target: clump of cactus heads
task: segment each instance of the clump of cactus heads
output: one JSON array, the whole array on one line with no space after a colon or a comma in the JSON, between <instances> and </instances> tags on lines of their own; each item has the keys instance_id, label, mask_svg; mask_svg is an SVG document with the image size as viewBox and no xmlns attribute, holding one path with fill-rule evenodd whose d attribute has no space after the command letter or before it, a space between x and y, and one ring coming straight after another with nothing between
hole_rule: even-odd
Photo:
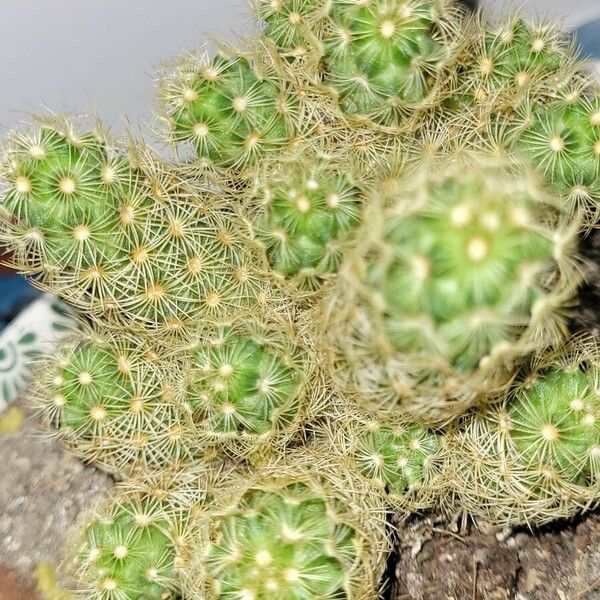
<instances>
[{"instance_id":1,"label":"clump of cactus heads","mask_svg":"<svg viewBox=\"0 0 600 600\"><path fill-rule=\"evenodd\" d=\"M75 556L73 560L80 591L88 600L166 600L179 598L180 586L178 570L178 553L179 533L177 520L167 513L158 501L130 494L116 493L101 503L85 525L78 541L72 551Z\"/></svg>"},{"instance_id":2,"label":"clump of cactus heads","mask_svg":"<svg viewBox=\"0 0 600 600\"><path fill-rule=\"evenodd\" d=\"M117 474L132 471L145 466L160 466L189 457L196 452L194 444L188 443L184 419L187 409L184 398L179 391L179 380L183 376L176 360L163 359L143 343L115 335L83 335L62 346L56 356L48 361L35 388L35 404L45 419L80 457Z\"/></svg>"},{"instance_id":3,"label":"clump of cactus heads","mask_svg":"<svg viewBox=\"0 0 600 600\"><path fill-rule=\"evenodd\" d=\"M579 208L583 208L592 213L597 215L597 204L600 199L600 100L598 96L590 98L583 97L570 101L556 101L545 107L541 107L535 104L524 107L515 118L509 131L509 146L530 159L533 164L545 177L553 190L564 199L568 208L574 212Z\"/></svg>"},{"instance_id":4,"label":"clump of cactus heads","mask_svg":"<svg viewBox=\"0 0 600 600\"><path fill-rule=\"evenodd\" d=\"M363 193L346 170L329 157L301 160L295 159L280 161L257 177L249 207L256 236L264 246L270 264L275 275L295 285L308 293L318 290L326 279L336 272L342 257L343 243L349 239L359 221L363 198Z\"/></svg>"},{"instance_id":5,"label":"clump of cactus heads","mask_svg":"<svg viewBox=\"0 0 600 600\"><path fill-rule=\"evenodd\" d=\"M467 25L454 0L254 0L265 31L242 53L223 47L214 59L186 57L162 76L159 113L178 162L169 163L138 142L116 143L98 126L80 135L70 121L45 120L38 128L10 136L0 170L3 182L0 234L19 269L81 311L82 334L71 338L45 366L35 386L36 402L45 419L80 457L111 472L123 482L85 527L74 552L81 592L90 600L372 600L379 596L392 539L389 508L405 517L418 510L440 507L501 525L538 524L596 505L600 498L600 366L598 347L565 346L578 290L588 267L578 253L579 234L598 220L600 193L600 109L596 87L556 27L529 25L517 15L500 27L480 20Z\"/></svg>"},{"instance_id":6,"label":"clump of cactus heads","mask_svg":"<svg viewBox=\"0 0 600 600\"><path fill-rule=\"evenodd\" d=\"M4 167L8 187L4 202L7 246L14 251L14 265L73 305L90 313L104 325L174 337L188 337L201 315L219 318L262 303L269 294L257 271L251 245L244 238L244 228L230 209L222 210L222 202L215 193L186 183L157 158L143 149L131 153L130 157L115 152L95 135L76 136L69 123L43 126L35 133L13 138Z\"/></svg>"},{"instance_id":7,"label":"clump of cactus heads","mask_svg":"<svg viewBox=\"0 0 600 600\"><path fill-rule=\"evenodd\" d=\"M197 546L192 552L186 587L189 597L208 600L227 597L249 599L284 598L360 599L376 597L379 580L384 568L388 545L383 507L341 469L314 456L309 458L304 453L285 463L276 463L251 476L241 477L201 515L197 524Z\"/></svg>"},{"instance_id":8,"label":"clump of cactus heads","mask_svg":"<svg viewBox=\"0 0 600 600\"><path fill-rule=\"evenodd\" d=\"M397 126L409 112L438 102L441 84L446 82L445 71L450 58L459 41L460 17L454 2L422 0L390 0L384 3L376 1L336 0L332 2L300 3L299 10L290 12L286 3L273 3L265 0L259 14L267 23L265 33L280 49L284 56L290 52L290 41L296 49L314 46L316 37L320 43L322 69L312 79L321 79L325 89L336 97L341 111L345 116L373 122L385 126ZM312 25L314 30L303 45L298 38ZM286 14L288 22L287 29L283 18Z\"/></svg>"},{"instance_id":9,"label":"clump of cactus heads","mask_svg":"<svg viewBox=\"0 0 600 600\"><path fill-rule=\"evenodd\" d=\"M501 23L490 29L489 24L478 20L473 23L473 31L469 32L469 41L457 63L457 90L450 104L458 101L463 108L471 108L479 112L479 118L485 117L486 113L512 114L521 104L533 102L542 103L555 96L575 80L578 68L572 44L561 30L552 23L530 24L516 14L507 21Z\"/></svg>"},{"instance_id":10,"label":"clump of cactus heads","mask_svg":"<svg viewBox=\"0 0 600 600\"><path fill-rule=\"evenodd\" d=\"M388 196L365 215L363 227L357 234L357 248L350 254L325 307L323 343L330 357L330 372L343 394L350 392L364 405L374 403L426 419L443 419L503 390L521 359L538 348L557 347L566 337L567 311L579 280L575 250L575 223L566 224L553 198L546 196L531 175L510 171L504 164L473 157L425 173L411 174L388 190Z\"/></svg>"},{"instance_id":11,"label":"clump of cactus heads","mask_svg":"<svg viewBox=\"0 0 600 600\"><path fill-rule=\"evenodd\" d=\"M232 324L213 327L192 350L193 358L187 370L188 399L198 439L208 446L214 446L238 457L258 452L264 460L274 445L280 445L298 432L308 417L318 394L318 388L312 380L314 368L307 361L307 356L294 342L294 331L290 324L275 322L267 325L256 322Z\"/></svg>"},{"instance_id":12,"label":"clump of cactus heads","mask_svg":"<svg viewBox=\"0 0 600 600\"><path fill-rule=\"evenodd\" d=\"M442 453L443 436L434 430L428 429L417 423L384 415L380 416L344 415L330 432L331 444L351 470L360 476L397 511L407 516L414 511L432 507L437 497L443 493L445 485L442 474Z\"/></svg>"},{"instance_id":13,"label":"clump of cactus heads","mask_svg":"<svg viewBox=\"0 0 600 600\"><path fill-rule=\"evenodd\" d=\"M269 69L260 64L258 60L234 54L230 56L221 53L211 61L205 58L187 57L164 76L160 93L162 117L169 129L169 137L177 144L191 144L200 165L219 172L229 168L237 172L242 172L269 154L278 153L294 142L299 121L299 106L297 98L287 93L281 83L269 76Z\"/></svg>"},{"instance_id":14,"label":"clump of cactus heads","mask_svg":"<svg viewBox=\"0 0 600 600\"><path fill-rule=\"evenodd\" d=\"M597 353L570 349L560 358L552 357L542 360L530 374L509 393L502 404L487 411L481 411L469 419L464 428L451 435L447 441L449 466L455 492L454 504L475 518L503 525L542 524L560 517L567 517L598 502L600 495L600 376Z\"/></svg>"}]
</instances>

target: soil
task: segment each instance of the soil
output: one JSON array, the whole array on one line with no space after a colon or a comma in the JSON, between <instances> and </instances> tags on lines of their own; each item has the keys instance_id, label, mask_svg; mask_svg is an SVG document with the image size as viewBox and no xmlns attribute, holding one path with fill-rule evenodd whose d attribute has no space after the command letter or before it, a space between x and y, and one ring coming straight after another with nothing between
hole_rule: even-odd
<instances>
[{"instance_id":1,"label":"soil","mask_svg":"<svg viewBox=\"0 0 600 600\"><path fill-rule=\"evenodd\" d=\"M560 522L534 532L522 530L503 530L491 528L462 534L431 516L413 520L399 528L400 550L395 570L396 582L389 596L391 600L600 600L600 513L593 513L576 521Z\"/></svg>"},{"instance_id":2,"label":"soil","mask_svg":"<svg viewBox=\"0 0 600 600\"><path fill-rule=\"evenodd\" d=\"M0 568L0 600L38 600L39 597L34 588L27 585L17 578L15 574L1 567Z\"/></svg>"}]
</instances>

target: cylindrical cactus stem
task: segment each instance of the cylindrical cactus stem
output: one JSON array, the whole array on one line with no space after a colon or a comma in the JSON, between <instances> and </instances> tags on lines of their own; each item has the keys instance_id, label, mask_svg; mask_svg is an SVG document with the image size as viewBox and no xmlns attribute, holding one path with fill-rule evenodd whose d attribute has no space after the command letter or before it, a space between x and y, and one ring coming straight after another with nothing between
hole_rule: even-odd
<instances>
[{"instance_id":1,"label":"cylindrical cactus stem","mask_svg":"<svg viewBox=\"0 0 600 600\"><path fill-rule=\"evenodd\" d=\"M282 451L283 445L293 437L298 438L302 427L311 417L322 395L315 368L296 338L292 324L282 321L256 322L236 322L217 326L203 333L202 340L191 351L191 360L186 369L188 399L192 416L192 426L200 443L210 447L214 446L234 457L263 461Z\"/></svg>"},{"instance_id":2,"label":"cylindrical cactus stem","mask_svg":"<svg viewBox=\"0 0 600 600\"><path fill-rule=\"evenodd\" d=\"M13 254L14 266L33 277L35 281L93 317L104 326L175 339L188 337L200 318L225 318L265 302L269 292L259 273L251 245L245 237L244 227L227 201L198 184L189 185L146 149L132 149L128 156L113 149L95 135L76 136L70 123L45 124L37 131L12 139L4 166L4 176L7 186L3 202L4 241Z\"/></svg>"},{"instance_id":3,"label":"cylindrical cactus stem","mask_svg":"<svg viewBox=\"0 0 600 600\"><path fill-rule=\"evenodd\" d=\"M196 544L193 549L185 589L191 600L214 600L228 596L248 600L271 598L311 598L356 600L377 597L389 547L384 506L359 483L351 478L342 467L323 457L305 451L284 462L280 461L253 474L239 477L198 520Z\"/></svg>"},{"instance_id":4,"label":"cylindrical cactus stem","mask_svg":"<svg viewBox=\"0 0 600 600\"><path fill-rule=\"evenodd\" d=\"M175 358L160 357L148 344L121 336L104 334L78 337L64 345L53 358L49 360L40 374L34 390L35 406L45 420L78 456L121 477L143 467L160 466L186 459L202 451L194 441L191 432L186 432L185 415L189 409L180 390L183 370Z\"/></svg>"},{"instance_id":5,"label":"cylindrical cactus stem","mask_svg":"<svg viewBox=\"0 0 600 600\"><path fill-rule=\"evenodd\" d=\"M271 69L264 65L255 57L222 51L212 60L190 56L177 63L162 79L160 91L160 116L168 128L167 136L183 149L186 144L191 146L195 157L193 162L206 170L224 174L225 179L233 177L232 171L242 177L245 170L264 158L279 152L295 142L300 121L298 99L287 92L285 85L271 74Z\"/></svg>"},{"instance_id":6,"label":"cylindrical cactus stem","mask_svg":"<svg viewBox=\"0 0 600 600\"><path fill-rule=\"evenodd\" d=\"M321 343L329 358L330 373L343 395L370 406L375 404L427 420L441 421L503 391L520 362L534 350L561 345L567 334L568 311L580 278L576 248L577 221L568 220L531 174L510 170L506 164L487 158L472 156L410 174L382 191L381 200L365 213L355 249L349 254L323 308Z\"/></svg>"},{"instance_id":7,"label":"cylindrical cactus stem","mask_svg":"<svg viewBox=\"0 0 600 600\"><path fill-rule=\"evenodd\" d=\"M537 363L532 373L522 378L499 406L467 416L464 426L447 437L447 475L452 480L453 494L451 510L460 509L476 519L501 525L540 525L559 518L569 517L600 502L600 374L597 348L570 348L562 356L546 356Z\"/></svg>"},{"instance_id":8,"label":"cylindrical cactus stem","mask_svg":"<svg viewBox=\"0 0 600 600\"><path fill-rule=\"evenodd\" d=\"M396 127L414 110L432 105L439 101L442 84L447 83L447 68L454 51L461 42L460 29L461 19L457 4L444 0L389 0L383 3L377 0L333 0L329 2L272 2L265 0L259 3L259 16L266 21L265 35L286 57L311 50L318 44L322 58L315 72L310 69L305 75L314 82L322 81L324 92L336 98L339 110L344 117L357 119L386 127ZM297 70L296 63L292 62L292 69ZM299 74L294 72L292 76L297 79ZM306 40L300 39L306 31Z\"/></svg>"},{"instance_id":9,"label":"cylindrical cactus stem","mask_svg":"<svg viewBox=\"0 0 600 600\"><path fill-rule=\"evenodd\" d=\"M310 295L319 290L325 280L336 274L341 261L344 243L350 239L360 218L364 194L344 167L343 162L332 157L302 158L293 154L285 159L271 164L258 175L248 198L247 205L255 235L265 249L268 260L276 277L291 285L292 294Z\"/></svg>"},{"instance_id":10,"label":"cylindrical cactus stem","mask_svg":"<svg viewBox=\"0 0 600 600\"><path fill-rule=\"evenodd\" d=\"M365 479L374 492L382 496L395 512L407 517L413 512L433 507L439 496L447 492L447 482L442 472L444 435L440 432L403 418L394 418L387 414L374 414L367 416L361 413L343 411L327 429L331 447L352 472Z\"/></svg>"}]
</instances>

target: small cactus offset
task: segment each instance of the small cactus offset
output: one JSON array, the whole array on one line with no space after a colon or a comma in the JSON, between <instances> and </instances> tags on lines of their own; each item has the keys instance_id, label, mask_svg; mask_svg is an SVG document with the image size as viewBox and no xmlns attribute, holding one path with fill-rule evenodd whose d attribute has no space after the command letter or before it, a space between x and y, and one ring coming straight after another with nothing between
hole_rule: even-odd
<instances>
[{"instance_id":1,"label":"small cactus offset","mask_svg":"<svg viewBox=\"0 0 600 600\"><path fill-rule=\"evenodd\" d=\"M126 496L112 498L97 509L91 520L84 526L83 537L78 548L74 566L82 583L81 596L89 600L136 600L140 598L151 600L178 599L180 586L177 575L177 525L161 508L159 503Z\"/></svg>"},{"instance_id":2,"label":"small cactus offset","mask_svg":"<svg viewBox=\"0 0 600 600\"><path fill-rule=\"evenodd\" d=\"M426 428L419 424L405 419L391 419L386 415L374 415L368 418L363 415L343 415L349 422L339 424L332 430L333 438L330 443L340 454L340 459L346 461L349 469L354 471L368 482L378 494L382 494L388 504L401 514L407 516L416 511L432 507L445 484L442 475L444 437L434 430Z\"/></svg>"},{"instance_id":3,"label":"small cactus offset","mask_svg":"<svg viewBox=\"0 0 600 600\"><path fill-rule=\"evenodd\" d=\"M264 35L280 48L283 56L300 56L315 47L322 59L315 73L308 70L306 76L321 83L323 93L333 96L340 112L345 116L387 127L398 127L409 112L436 103L444 80L445 68L461 39L459 35L460 21L458 7L453 2L392 0L378 1L333 0L329 2L298 2L290 8L294 3L263 0L259 4L259 15L268 23Z\"/></svg>"},{"instance_id":4,"label":"small cactus offset","mask_svg":"<svg viewBox=\"0 0 600 600\"><path fill-rule=\"evenodd\" d=\"M481 119L487 111L508 116L524 104L533 102L538 105L558 96L577 81L578 68L572 43L556 25L549 23L529 24L518 15L506 22L495 23L492 29L487 23L477 20L472 25L474 30L458 66L456 99L468 106L479 110Z\"/></svg>"},{"instance_id":5,"label":"small cactus offset","mask_svg":"<svg viewBox=\"0 0 600 600\"><path fill-rule=\"evenodd\" d=\"M221 53L211 61L189 57L165 75L160 91L163 118L169 129L167 134L175 144L187 143L192 145L200 166L212 171L229 168L242 173L247 168L254 165L262 158L281 151L294 142L299 121L299 104L297 98L283 90L256 59L235 55L231 56Z\"/></svg>"},{"instance_id":6,"label":"small cactus offset","mask_svg":"<svg viewBox=\"0 0 600 600\"><path fill-rule=\"evenodd\" d=\"M535 167L542 173L555 193L565 200L566 206L572 210L583 209L594 218L597 204L600 200L600 99L597 95L593 97L582 96L570 102L555 101L543 109L534 105L520 112L512 124L512 130L509 135L511 145L530 160Z\"/></svg>"},{"instance_id":7,"label":"small cactus offset","mask_svg":"<svg viewBox=\"0 0 600 600\"><path fill-rule=\"evenodd\" d=\"M225 452L244 457L258 452L263 460L270 445L277 446L298 433L310 415L311 405L319 397L317 385L311 379L313 369L301 348L290 343L285 334L257 322L250 325L225 325L214 329L207 337L208 341L196 345L187 369L188 393L187 397L192 416L195 435L209 445L219 447ZM285 324L278 324L285 332Z\"/></svg>"},{"instance_id":8,"label":"small cactus offset","mask_svg":"<svg viewBox=\"0 0 600 600\"><path fill-rule=\"evenodd\" d=\"M215 57L189 55L166 66L158 80L157 131L171 151L164 157L133 138L121 143L98 125L53 117L8 135L0 165L0 239L9 252L6 261L73 307L81 328L42 364L33 391L34 404L48 427L77 457L115 475L117 488L73 529L68 555L78 597L94 600L377 600L390 588L389 563L398 541L391 525L424 510L501 526L538 526L600 505L600 341L582 325L582 302L597 279L588 237L600 220L600 112L598 84L567 35L551 22L534 23L517 14L501 20L468 14L455 0L252 0L262 31L237 50L222 44Z\"/></svg>"},{"instance_id":9,"label":"small cactus offset","mask_svg":"<svg viewBox=\"0 0 600 600\"><path fill-rule=\"evenodd\" d=\"M344 243L350 239L359 221L363 203L363 192L353 181L349 173L331 157L321 157L312 160L293 158L287 162L280 161L273 169L267 169L257 177L254 193L248 207L257 237L264 247L274 275L297 286L300 292L304 290L308 293L318 290L323 282L336 272L341 261Z\"/></svg>"}]
</instances>

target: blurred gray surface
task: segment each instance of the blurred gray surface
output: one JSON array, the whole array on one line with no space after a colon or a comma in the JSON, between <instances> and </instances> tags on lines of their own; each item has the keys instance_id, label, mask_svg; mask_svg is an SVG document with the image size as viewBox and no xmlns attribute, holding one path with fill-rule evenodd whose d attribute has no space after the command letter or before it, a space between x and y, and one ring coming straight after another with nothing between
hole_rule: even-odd
<instances>
[{"instance_id":1,"label":"blurred gray surface","mask_svg":"<svg viewBox=\"0 0 600 600\"><path fill-rule=\"evenodd\" d=\"M479 0L482 5L490 7L493 10L504 13L510 10L521 9L525 14L538 17L545 17L550 16L557 19L567 27L573 28L596 18L600 18L600 0Z\"/></svg>"},{"instance_id":2,"label":"blurred gray surface","mask_svg":"<svg viewBox=\"0 0 600 600\"><path fill-rule=\"evenodd\" d=\"M212 37L234 41L237 32L252 31L252 22L247 0L0 0L0 79L2 83L0 97L0 127L9 127L26 118L28 111L38 112L43 105L55 111L96 112L106 123L120 125L126 116L134 123L143 119L148 120L153 102L156 67L189 49L199 48Z\"/></svg>"},{"instance_id":3,"label":"blurred gray surface","mask_svg":"<svg viewBox=\"0 0 600 600\"><path fill-rule=\"evenodd\" d=\"M0 128L11 127L27 117L27 112L39 112L43 105L54 111L96 112L105 123L119 129L127 118L134 124L150 120L153 102L156 67L188 49L199 48L211 38L235 40L236 35L253 31L248 0L0 0L0 79L2 83L0 97ZM575 26L600 15L600 0L486 0L492 11L522 6L529 15L557 15L568 26Z\"/></svg>"}]
</instances>

